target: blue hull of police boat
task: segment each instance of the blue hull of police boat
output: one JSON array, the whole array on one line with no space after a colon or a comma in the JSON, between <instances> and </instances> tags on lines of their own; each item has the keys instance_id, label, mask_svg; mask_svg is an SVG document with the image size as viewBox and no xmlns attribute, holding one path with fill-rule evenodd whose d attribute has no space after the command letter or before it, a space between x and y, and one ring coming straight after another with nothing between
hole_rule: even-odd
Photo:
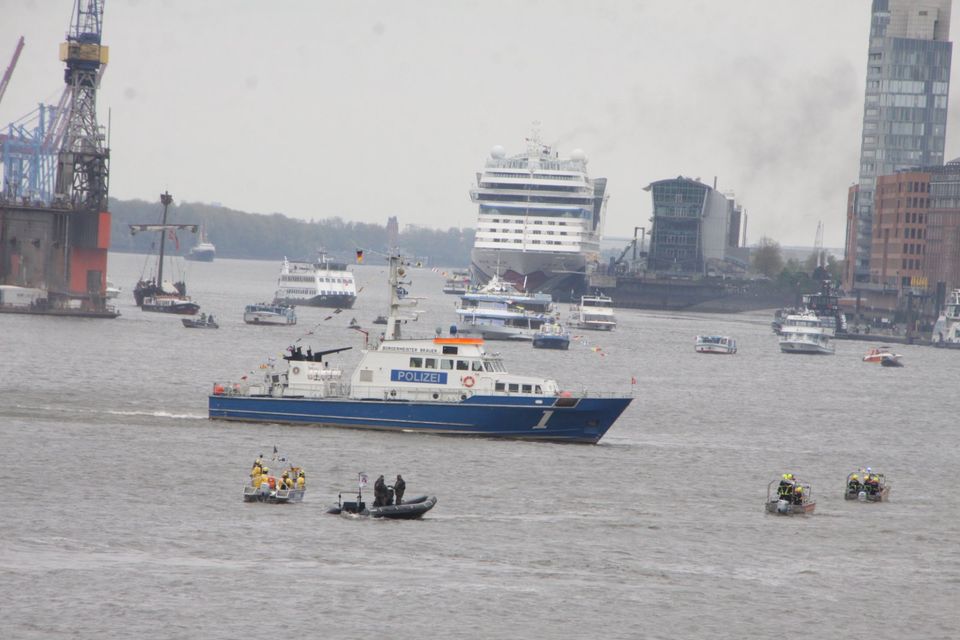
<instances>
[{"instance_id":1,"label":"blue hull of police boat","mask_svg":"<svg viewBox=\"0 0 960 640\"><path fill-rule=\"evenodd\" d=\"M228 395L209 395L209 418L234 421L268 422L397 431L564 442L597 443L632 401L630 397L596 398L509 396L472 396L460 402L421 402L378 400L326 399Z\"/></svg>"}]
</instances>

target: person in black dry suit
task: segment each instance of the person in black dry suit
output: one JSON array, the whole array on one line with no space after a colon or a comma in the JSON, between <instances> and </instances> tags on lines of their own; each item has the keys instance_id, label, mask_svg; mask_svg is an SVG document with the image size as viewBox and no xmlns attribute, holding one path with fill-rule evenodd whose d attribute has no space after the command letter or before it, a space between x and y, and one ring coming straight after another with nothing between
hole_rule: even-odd
<instances>
[{"instance_id":1,"label":"person in black dry suit","mask_svg":"<svg viewBox=\"0 0 960 640\"><path fill-rule=\"evenodd\" d=\"M387 506L387 490L383 475L380 475L375 482L374 487L374 493L375 499L373 505L375 507Z\"/></svg>"},{"instance_id":2,"label":"person in black dry suit","mask_svg":"<svg viewBox=\"0 0 960 640\"><path fill-rule=\"evenodd\" d=\"M399 505L402 503L402 498L405 491L405 482L400 474L398 474L395 481L394 486L394 491L396 504Z\"/></svg>"}]
</instances>

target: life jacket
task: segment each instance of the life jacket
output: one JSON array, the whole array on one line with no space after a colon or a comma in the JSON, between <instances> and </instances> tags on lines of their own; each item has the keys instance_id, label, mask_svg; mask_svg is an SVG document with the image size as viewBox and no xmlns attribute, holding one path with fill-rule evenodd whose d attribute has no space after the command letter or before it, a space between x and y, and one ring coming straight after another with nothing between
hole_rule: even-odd
<instances>
[{"instance_id":1,"label":"life jacket","mask_svg":"<svg viewBox=\"0 0 960 640\"><path fill-rule=\"evenodd\" d=\"M297 482L296 482L298 490L299 489L303 489L305 486L305 477L301 476L297 478Z\"/></svg>"},{"instance_id":2,"label":"life jacket","mask_svg":"<svg viewBox=\"0 0 960 640\"><path fill-rule=\"evenodd\" d=\"M272 490L276 489L276 478L273 476L267 476L267 482L270 489Z\"/></svg>"}]
</instances>

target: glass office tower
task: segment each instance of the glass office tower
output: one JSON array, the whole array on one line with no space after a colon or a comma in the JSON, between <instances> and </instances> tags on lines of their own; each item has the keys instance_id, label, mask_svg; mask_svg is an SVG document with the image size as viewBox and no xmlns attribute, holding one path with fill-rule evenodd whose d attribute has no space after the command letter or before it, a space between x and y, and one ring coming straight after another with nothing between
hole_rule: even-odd
<instances>
[{"instance_id":1,"label":"glass office tower","mask_svg":"<svg viewBox=\"0 0 960 640\"><path fill-rule=\"evenodd\" d=\"M853 279L844 284L849 288L869 287L875 185L877 176L890 174L902 169L943 164L952 45L949 38L951 0L873 0L861 148L859 181L855 196L855 214L847 230L847 272Z\"/></svg>"}]
</instances>

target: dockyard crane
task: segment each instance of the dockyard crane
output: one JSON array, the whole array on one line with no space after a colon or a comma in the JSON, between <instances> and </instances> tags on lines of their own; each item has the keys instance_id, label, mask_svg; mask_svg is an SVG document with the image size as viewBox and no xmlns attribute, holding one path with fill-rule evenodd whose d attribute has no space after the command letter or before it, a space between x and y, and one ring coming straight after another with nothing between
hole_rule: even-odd
<instances>
[{"instance_id":1,"label":"dockyard crane","mask_svg":"<svg viewBox=\"0 0 960 640\"><path fill-rule=\"evenodd\" d=\"M64 79L70 92L67 109L68 115L58 160L56 193L68 199L75 211L94 213L107 210L109 150L104 147L104 137L97 122L96 100L101 68L108 62L108 47L101 45L104 0L76 0L66 41L60 45L60 58L66 65Z\"/></svg>"},{"instance_id":2,"label":"dockyard crane","mask_svg":"<svg viewBox=\"0 0 960 640\"><path fill-rule=\"evenodd\" d=\"M0 80L0 102L1 102L19 58L21 52L24 47L25 41L23 35L19 39L12 58L11 62Z\"/></svg>"}]
</instances>

